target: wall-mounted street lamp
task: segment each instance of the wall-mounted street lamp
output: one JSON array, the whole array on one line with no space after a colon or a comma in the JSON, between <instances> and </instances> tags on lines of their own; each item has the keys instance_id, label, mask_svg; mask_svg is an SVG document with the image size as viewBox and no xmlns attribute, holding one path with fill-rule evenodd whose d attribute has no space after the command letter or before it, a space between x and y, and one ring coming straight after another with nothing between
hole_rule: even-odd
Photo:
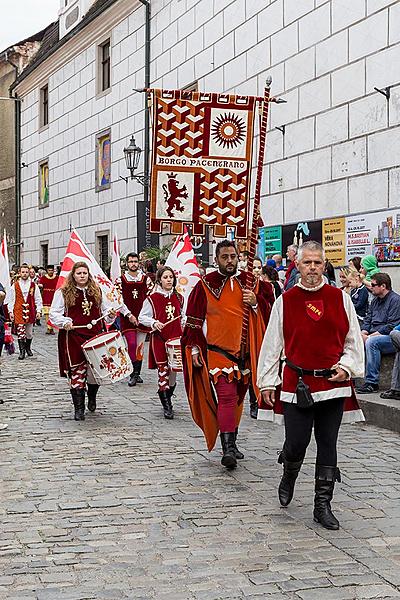
<instances>
[{"instance_id":1,"label":"wall-mounted street lamp","mask_svg":"<svg viewBox=\"0 0 400 600\"><path fill-rule=\"evenodd\" d=\"M137 147L134 136L132 135L128 146L124 148L124 153L126 165L127 168L130 173L130 179L135 180L145 187L149 186L149 177L145 174L135 174L139 164L142 150L138 145ZM129 178L121 176L119 177L127 183Z\"/></svg>"}]
</instances>

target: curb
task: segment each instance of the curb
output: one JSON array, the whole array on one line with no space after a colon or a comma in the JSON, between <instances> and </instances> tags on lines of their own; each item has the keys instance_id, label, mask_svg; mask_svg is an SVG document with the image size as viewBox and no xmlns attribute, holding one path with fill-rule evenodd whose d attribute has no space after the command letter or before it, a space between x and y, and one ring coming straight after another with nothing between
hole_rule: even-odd
<instances>
[{"instance_id":1,"label":"curb","mask_svg":"<svg viewBox=\"0 0 400 600\"><path fill-rule=\"evenodd\" d=\"M400 433L400 401L392 400L385 400L380 398L378 394L367 394L360 397L358 394L357 399L364 413L366 419L366 423L372 425Z\"/></svg>"}]
</instances>

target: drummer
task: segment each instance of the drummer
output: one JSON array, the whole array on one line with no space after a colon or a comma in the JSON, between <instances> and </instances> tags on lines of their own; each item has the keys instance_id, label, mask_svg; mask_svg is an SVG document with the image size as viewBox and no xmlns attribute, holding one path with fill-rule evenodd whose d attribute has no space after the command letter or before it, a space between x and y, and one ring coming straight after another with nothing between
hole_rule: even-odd
<instances>
[{"instance_id":1,"label":"drummer","mask_svg":"<svg viewBox=\"0 0 400 600\"><path fill-rule=\"evenodd\" d=\"M157 271L154 291L145 300L138 318L140 324L151 328L149 350L149 369L158 369L158 393L164 412L164 417L169 420L174 418L173 407L171 399L176 386L176 372L171 369L168 363L166 343L173 339L180 338L182 334L181 320L182 316L183 297L176 290L176 277L174 272L169 266L162 266Z\"/></svg>"},{"instance_id":2,"label":"drummer","mask_svg":"<svg viewBox=\"0 0 400 600\"><path fill-rule=\"evenodd\" d=\"M96 398L99 387L95 382L82 348L82 344L104 331L104 320L111 324L115 318L115 312L105 305L105 297L90 273L88 265L84 262L76 262L67 277L62 287L56 291L49 315L50 322L60 328L58 339L58 345L60 376L69 378L70 390L75 410L75 421L85 421L85 390L87 382L88 409L93 413L96 409Z\"/></svg>"}]
</instances>

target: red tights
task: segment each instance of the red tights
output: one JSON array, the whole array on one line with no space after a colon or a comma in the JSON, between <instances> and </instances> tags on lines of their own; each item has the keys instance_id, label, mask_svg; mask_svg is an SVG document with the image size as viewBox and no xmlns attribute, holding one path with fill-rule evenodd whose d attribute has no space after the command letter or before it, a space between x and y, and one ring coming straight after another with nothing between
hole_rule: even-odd
<instances>
[{"instance_id":1,"label":"red tights","mask_svg":"<svg viewBox=\"0 0 400 600\"><path fill-rule=\"evenodd\" d=\"M234 432L237 426L236 419L236 411L238 399L237 381L234 379L229 383L224 376L220 376L215 384L214 384L217 396L218 402L217 416L220 433Z\"/></svg>"}]
</instances>

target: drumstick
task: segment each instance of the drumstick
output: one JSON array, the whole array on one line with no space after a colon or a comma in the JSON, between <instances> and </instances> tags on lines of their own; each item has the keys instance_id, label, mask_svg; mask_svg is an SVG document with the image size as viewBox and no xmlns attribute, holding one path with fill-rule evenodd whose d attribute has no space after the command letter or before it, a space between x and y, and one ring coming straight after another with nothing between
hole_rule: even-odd
<instances>
[{"instance_id":1,"label":"drumstick","mask_svg":"<svg viewBox=\"0 0 400 600\"><path fill-rule=\"evenodd\" d=\"M165 323L160 321L164 326L169 324L176 320L181 319L181 315L178 315L178 316L170 320L169 320L166 322Z\"/></svg>"},{"instance_id":2,"label":"drumstick","mask_svg":"<svg viewBox=\"0 0 400 600\"><path fill-rule=\"evenodd\" d=\"M83 328L92 329L92 327L100 321L104 319L108 316L109 316L110 312L107 312L106 314L96 319L94 319L89 323L86 325L82 325L72 326L72 329Z\"/></svg>"}]
</instances>

